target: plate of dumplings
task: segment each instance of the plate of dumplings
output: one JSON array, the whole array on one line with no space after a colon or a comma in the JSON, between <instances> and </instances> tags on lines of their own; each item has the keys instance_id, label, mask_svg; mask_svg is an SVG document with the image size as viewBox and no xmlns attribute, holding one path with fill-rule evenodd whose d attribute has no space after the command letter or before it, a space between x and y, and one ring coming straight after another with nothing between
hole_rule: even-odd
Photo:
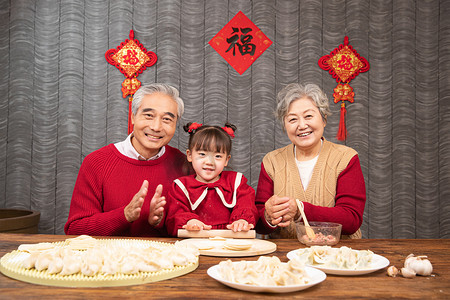
<instances>
[{"instance_id":1,"label":"plate of dumplings","mask_svg":"<svg viewBox=\"0 0 450 300\"><path fill-rule=\"evenodd\" d=\"M312 246L310 247L293 250L287 253L287 257L291 260L293 259L298 260L308 266L321 270L327 274L349 276L362 275L371 273L387 267L390 263L388 259L369 250L355 250L345 246L339 248L335 248L328 246Z\"/></svg>"},{"instance_id":2,"label":"plate of dumplings","mask_svg":"<svg viewBox=\"0 0 450 300\"><path fill-rule=\"evenodd\" d=\"M97 287L133 285L164 280L184 275L195 270L199 263L198 257L199 253L197 249L188 245L175 244L141 239L97 239L87 236L81 236L63 241L51 243L26 244L20 245L18 249L4 255L0 260L0 272L9 277L30 283L53 286L72 287Z\"/></svg>"},{"instance_id":3,"label":"plate of dumplings","mask_svg":"<svg viewBox=\"0 0 450 300\"><path fill-rule=\"evenodd\" d=\"M250 292L281 293L286 293L304 290L320 283L326 279L326 274L318 269L306 266L295 259L285 263L281 262L277 256L270 257L262 256L256 261L237 261L233 262L230 260L223 261L218 264L211 267L207 270L207 274L214 279L227 286L237 289Z\"/></svg>"}]
</instances>

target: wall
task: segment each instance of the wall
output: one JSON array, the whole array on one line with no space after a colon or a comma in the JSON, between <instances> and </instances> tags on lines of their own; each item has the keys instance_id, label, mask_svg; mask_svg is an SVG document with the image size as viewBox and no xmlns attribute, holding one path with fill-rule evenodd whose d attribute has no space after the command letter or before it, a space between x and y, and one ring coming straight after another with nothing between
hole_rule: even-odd
<instances>
[{"instance_id":1,"label":"wall","mask_svg":"<svg viewBox=\"0 0 450 300\"><path fill-rule=\"evenodd\" d=\"M158 62L138 77L143 83L164 82L178 87L187 106L181 125L189 121L222 124L227 120L238 126L231 165L245 174L255 188L263 155L290 142L273 118L276 93L290 82L319 83L330 97L337 82L316 64L320 57L329 53L349 36L350 44L371 63L369 72L361 74L350 83L356 93L355 102L347 106L348 145L359 152L367 190L367 202L362 229L364 238L450 238L450 17L450 1L378 0L309 0L199 1L189 0L71 1L0 0L0 92L0 207L36 209L42 212L39 229L41 233L62 233L69 209L71 195L79 167L85 155L105 145L126 138L128 105L120 90L124 76L103 58L106 51L119 45L133 28L136 37L145 47L158 55ZM209 41L240 9L274 42L244 74L240 75L208 45ZM331 104L332 114L325 131L325 138L335 142L339 120L339 104ZM180 129L170 144L185 151L188 136Z\"/></svg>"}]
</instances>

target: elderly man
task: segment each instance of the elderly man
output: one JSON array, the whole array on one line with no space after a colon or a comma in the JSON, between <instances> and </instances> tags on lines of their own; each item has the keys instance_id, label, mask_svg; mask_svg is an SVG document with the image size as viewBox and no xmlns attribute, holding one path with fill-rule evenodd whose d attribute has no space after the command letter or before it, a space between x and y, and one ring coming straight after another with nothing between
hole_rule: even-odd
<instances>
[{"instance_id":1,"label":"elderly man","mask_svg":"<svg viewBox=\"0 0 450 300\"><path fill-rule=\"evenodd\" d=\"M184 111L184 103L180 97L177 89L165 84L151 84L140 88L135 94L132 104L132 122L135 130L128 136L126 140L115 144L110 144L86 156L80 168L72 197L68 221L65 225L66 234L76 235L80 234L110 236L165 236L166 232L163 227L165 195L173 180L188 173L188 168L185 155L178 150L167 145L174 135L177 123Z\"/></svg>"}]
</instances>

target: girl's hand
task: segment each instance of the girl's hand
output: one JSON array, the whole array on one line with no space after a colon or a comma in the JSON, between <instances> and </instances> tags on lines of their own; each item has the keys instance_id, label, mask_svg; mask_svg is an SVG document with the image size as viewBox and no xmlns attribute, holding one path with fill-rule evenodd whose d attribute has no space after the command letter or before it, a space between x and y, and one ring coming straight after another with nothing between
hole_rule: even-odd
<instances>
[{"instance_id":1,"label":"girl's hand","mask_svg":"<svg viewBox=\"0 0 450 300\"><path fill-rule=\"evenodd\" d=\"M207 225L200 221L196 219L191 219L185 224L187 225L183 225L183 229L195 231L205 230L209 230L213 227L211 225Z\"/></svg>"},{"instance_id":2,"label":"girl's hand","mask_svg":"<svg viewBox=\"0 0 450 300\"><path fill-rule=\"evenodd\" d=\"M233 232L248 231L254 228L254 226L253 224L249 224L246 220L240 219L233 222L233 223L226 226L227 228L232 230Z\"/></svg>"}]
</instances>

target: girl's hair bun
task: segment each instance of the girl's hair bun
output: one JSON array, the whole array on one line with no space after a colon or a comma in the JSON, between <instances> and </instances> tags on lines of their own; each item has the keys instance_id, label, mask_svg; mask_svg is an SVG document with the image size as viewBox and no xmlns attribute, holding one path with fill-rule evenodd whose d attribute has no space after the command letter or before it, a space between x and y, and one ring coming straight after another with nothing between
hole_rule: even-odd
<instances>
[{"instance_id":1,"label":"girl's hair bun","mask_svg":"<svg viewBox=\"0 0 450 300\"><path fill-rule=\"evenodd\" d=\"M203 126L203 124L194 122L190 122L183 126L183 128L184 130L190 134L196 133L194 132L199 128Z\"/></svg>"}]
</instances>

